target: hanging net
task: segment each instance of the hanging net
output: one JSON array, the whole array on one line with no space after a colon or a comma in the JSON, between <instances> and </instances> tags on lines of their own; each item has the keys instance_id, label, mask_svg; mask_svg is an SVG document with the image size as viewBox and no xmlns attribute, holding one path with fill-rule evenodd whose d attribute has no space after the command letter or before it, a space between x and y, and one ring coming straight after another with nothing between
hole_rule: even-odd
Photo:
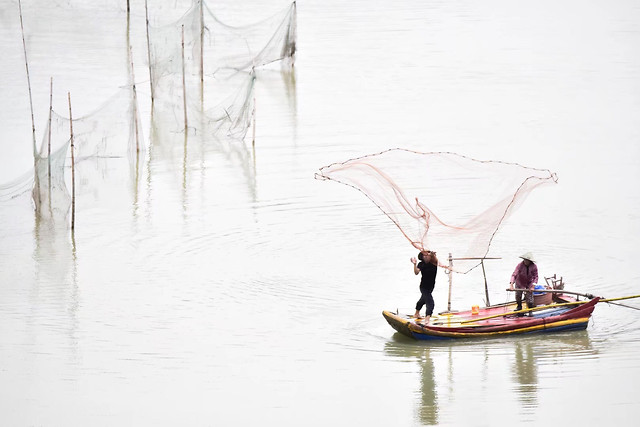
<instances>
[{"instance_id":1,"label":"hanging net","mask_svg":"<svg viewBox=\"0 0 640 427\"><path fill-rule=\"evenodd\" d=\"M252 120L255 76L254 69L278 61L287 66L293 66L296 47L296 7L295 2L282 12L270 18L248 26L234 27L222 23L203 2L194 1L191 8L179 20L159 27L149 26L149 52L151 87L153 102L153 119L160 132L198 131L212 133L219 137L244 138Z\"/></svg>"},{"instance_id":2,"label":"hanging net","mask_svg":"<svg viewBox=\"0 0 640 427\"><path fill-rule=\"evenodd\" d=\"M110 159L120 159L128 161L130 172L134 174L135 159L143 154L144 149L142 132L137 112L133 88L127 87L120 90L95 111L83 117L73 119L74 158L76 167L77 194L82 194L83 190L97 191L99 183L83 174ZM51 120L47 122L42 141L35 154L35 175L33 189L33 198L38 216L42 219L49 219L53 221L66 221L71 203L69 167L71 155L70 147L71 139L71 124L69 118L52 111ZM92 163L92 167L83 167L87 163Z\"/></svg>"},{"instance_id":3,"label":"hanging net","mask_svg":"<svg viewBox=\"0 0 640 427\"><path fill-rule=\"evenodd\" d=\"M557 182L557 176L548 170L525 167L518 164L495 161L482 161L447 152L433 152L425 153L401 149L391 149L383 152L332 164L321 168L315 178L335 181L352 187L362 192L393 222L415 249L436 251L440 253L452 253L458 261L454 264L454 271L465 273L479 265L480 259L488 256L493 238L501 225L535 188Z\"/></svg>"},{"instance_id":4,"label":"hanging net","mask_svg":"<svg viewBox=\"0 0 640 427\"><path fill-rule=\"evenodd\" d=\"M146 59L148 63L151 94L150 146L164 148L171 154L183 146L186 159L187 137L197 134L200 141L221 146L244 138L254 116L254 93L257 69L278 61L285 67L293 67L296 49L296 2L276 15L250 25L235 27L223 23L202 0L191 0L189 9L177 20L171 15L169 24L154 26L157 21L164 19L178 8L177 2L151 4L147 12L149 20ZM123 40L123 58L126 58L128 83L92 113L69 121L68 111L52 112L45 125L40 146L34 148L34 173L26 174L0 186L0 201L12 200L31 190L38 218L68 225L71 202L71 124L73 129L75 168L75 195L90 191L94 195L101 191L100 180L121 181L123 176L106 176L116 170L122 171L119 160L128 160L131 176L137 176L137 166L144 155L145 146L140 120L133 64L133 45L140 47L140 40L130 40L129 27L130 20L127 14L126 44ZM104 10L112 18L110 26L124 21L124 7ZM38 45L32 48L47 52L46 46ZM55 13L67 12L53 7Z\"/></svg>"}]
</instances>

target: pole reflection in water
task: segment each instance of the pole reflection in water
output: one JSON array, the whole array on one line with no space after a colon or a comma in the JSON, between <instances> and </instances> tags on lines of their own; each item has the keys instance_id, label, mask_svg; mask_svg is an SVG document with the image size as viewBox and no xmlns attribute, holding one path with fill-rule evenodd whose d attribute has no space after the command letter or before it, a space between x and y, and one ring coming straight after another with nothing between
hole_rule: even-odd
<instances>
[{"instance_id":1,"label":"pole reflection in water","mask_svg":"<svg viewBox=\"0 0 640 427\"><path fill-rule=\"evenodd\" d=\"M423 425L438 425L438 398L434 370L434 364L430 354L430 349L426 347L419 357L418 362L420 367L421 377L421 402L418 409L419 418Z\"/></svg>"},{"instance_id":2,"label":"pole reflection in water","mask_svg":"<svg viewBox=\"0 0 640 427\"><path fill-rule=\"evenodd\" d=\"M64 370L63 366L73 366L79 361L78 346L78 318L79 294L75 234L58 218L43 218L34 214L34 247L33 256L35 275L34 286L29 299L31 311L28 319L29 333L34 339L30 344L30 350L27 359L35 363L45 363L52 368L51 372L63 372L62 376L66 380L73 380L73 373ZM68 350L63 358L48 357L45 349L53 344ZM42 378L32 377L33 384L37 384Z\"/></svg>"},{"instance_id":3,"label":"pole reflection in water","mask_svg":"<svg viewBox=\"0 0 640 427\"><path fill-rule=\"evenodd\" d=\"M537 365L536 364L534 346L533 342L521 342L519 341L515 343L515 357L513 367L514 380L516 385L516 393L520 402L520 406L524 409L526 413L531 413L538 405L538 400L537 396L538 388Z\"/></svg>"},{"instance_id":4,"label":"pole reflection in water","mask_svg":"<svg viewBox=\"0 0 640 427\"><path fill-rule=\"evenodd\" d=\"M417 403L416 414L418 419L422 425L439 425L439 410L438 395L434 361L431 355L432 348L424 343L410 341L409 339L399 334L395 334L392 341L387 342L385 348L385 353L395 357L405 358L410 361L416 361L420 372L419 391L420 397ZM449 372L451 372L451 359L449 359Z\"/></svg>"}]
</instances>

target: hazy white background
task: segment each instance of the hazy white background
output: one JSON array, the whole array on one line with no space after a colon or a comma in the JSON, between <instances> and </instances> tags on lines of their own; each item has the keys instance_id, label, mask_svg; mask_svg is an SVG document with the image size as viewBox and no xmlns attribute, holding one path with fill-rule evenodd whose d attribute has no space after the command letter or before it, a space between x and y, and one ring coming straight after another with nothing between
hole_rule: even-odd
<instances>
[{"instance_id":1,"label":"hazy white background","mask_svg":"<svg viewBox=\"0 0 640 427\"><path fill-rule=\"evenodd\" d=\"M633 1L458 1L298 1L299 50L293 76L277 69L258 73L256 142L224 147L203 138L185 160L168 154L145 160L139 185L133 184L126 159L103 164L81 185L74 243L69 234L38 228L28 194L0 204L0 420L7 425L246 425L253 424L480 425L564 423L633 425L640 403L635 391L640 377L638 311L599 305L586 332L462 343L417 344L396 335L380 315L381 309L413 310L419 286L408 259L415 253L390 221L357 191L312 177L325 164L396 147L428 151L451 151L480 159L511 161L556 172L560 182L533 194L498 235L491 255L504 258L487 265L493 303L507 299L504 288L521 252L534 252L542 275L562 274L571 289L612 297L640 294L636 257L640 228L640 144L640 5ZM90 113L127 80L124 0L23 1L38 142L48 113L49 79L54 77L54 109L64 114L69 91L78 117ZM33 163L30 116L17 1L7 0L0 10L0 95L0 185L28 172ZM226 23L240 25L267 17L289 6L286 1L224 1L209 5ZM143 117L147 101L143 2L132 5L133 45ZM453 308L463 309L483 301L482 277L470 275L454 279ZM447 278L441 270L435 289L436 312L446 307ZM161 6L178 18L189 2L164 1Z\"/></svg>"}]
</instances>

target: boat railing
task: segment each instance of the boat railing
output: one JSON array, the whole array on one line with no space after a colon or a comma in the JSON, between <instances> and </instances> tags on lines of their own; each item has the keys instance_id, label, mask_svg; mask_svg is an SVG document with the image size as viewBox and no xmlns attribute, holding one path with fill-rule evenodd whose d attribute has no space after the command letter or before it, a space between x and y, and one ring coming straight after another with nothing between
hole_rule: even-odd
<instances>
[{"instance_id":1,"label":"boat railing","mask_svg":"<svg viewBox=\"0 0 640 427\"><path fill-rule=\"evenodd\" d=\"M451 313L451 306L452 284L453 278L452 274L453 268L453 262L457 260L462 260L466 261L473 260L480 261L480 266L481 264L484 280L486 302L486 306L490 306L488 287L485 268L484 263L485 260L497 260L503 258L495 257L468 257L454 258L450 252L449 254L448 260L449 264L448 268L445 272L449 277L448 302L447 307L447 311Z\"/></svg>"}]
</instances>

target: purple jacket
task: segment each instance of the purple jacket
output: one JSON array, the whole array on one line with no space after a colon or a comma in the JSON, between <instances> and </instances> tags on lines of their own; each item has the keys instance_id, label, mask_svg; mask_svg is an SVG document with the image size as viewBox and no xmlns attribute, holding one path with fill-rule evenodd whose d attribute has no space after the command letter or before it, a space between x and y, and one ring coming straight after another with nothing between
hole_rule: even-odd
<instances>
[{"instance_id":1,"label":"purple jacket","mask_svg":"<svg viewBox=\"0 0 640 427\"><path fill-rule=\"evenodd\" d=\"M530 263L529 266L526 266L523 261L516 266L515 270L512 275L511 279L511 283L515 283L515 288L533 288L538 281L538 271L537 267L534 263Z\"/></svg>"}]
</instances>

